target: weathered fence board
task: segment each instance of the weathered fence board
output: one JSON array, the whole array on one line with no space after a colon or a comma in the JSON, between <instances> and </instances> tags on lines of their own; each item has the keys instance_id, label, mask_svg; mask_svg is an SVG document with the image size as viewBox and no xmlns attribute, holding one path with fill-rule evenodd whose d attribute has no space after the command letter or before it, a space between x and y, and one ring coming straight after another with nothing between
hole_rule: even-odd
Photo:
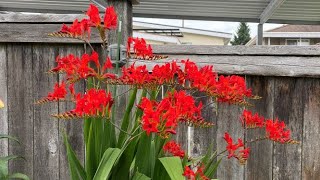
<instances>
[{"instance_id":1,"label":"weathered fence board","mask_svg":"<svg viewBox=\"0 0 320 180\"><path fill-rule=\"evenodd\" d=\"M271 76L278 76L301 77L320 77L320 56L308 56L304 57L298 56L238 56L204 55L174 55L174 59L189 59L193 61L202 66L213 64L216 71L221 74L235 74L248 75ZM151 61L146 62L141 60L137 60L130 62L133 63L134 61L137 65L146 64L147 68L150 69L154 66L155 62ZM163 64L167 62L172 60L171 57L170 59L157 61L157 64Z\"/></svg>"},{"instance_id":2,"label":"weathered fence board","mask_svg":"<svg viewBox=\"0 0 320 180\"><path fill-rule=\"evenodd\" d=\"M49 104L38 106L40 105L34 105L34 156L33 162L34 176L40 179L59 179L59 172L56 170L59 169L59 128L58 130L59 122L56 120L52 120L50 116L52 114L58 114L58 103L49 103ZM54 66L55 61L51 61L57 56L57 50L54 46L44 45L38 45L33 45L32 50L33 84L33 100L35 101L44 97L46 97L47 93L52 91L52 86L57 80L57 76L46 75L47 70Z\"/></svg>"},{"instance_id":3,"label":"weathered fence board","mask_svg":"<svg viewBox=\"0 0 320 180\"><path fill-rule=\"evenodd\" d=\"M277 78L275 81L274 98L274 118L278 118L284 120L287 125L292 131L292 136L301 141L303 133L303 109L304 111L303 105L305 101L305 97L308 96L304 89L309 80L302 78L298 78L294 79L286 77L281 78ZM278 143L274 143L273 168L273 179L291 179L301 179L301 152L302 144L285 146Z\"/></svg>"},{"instance_id":4,"label":"weathered fence board","mask_svg":"<svg viewBox=\"0 0 320 180\"><path fill-rule=\"evenodd\" d=\"M223 152L226 148L226 143L223 137L226 131L227 132L231 135L231 137L235 140L239 138L244 139L244 132L242 126L241 128L241 123L239 123L239 118L244 107L240 107L235 105L228 105L223 103L219 103L217 111L218 111L217 120L217 134L216 138L217 148L218 153ZM243 179L244 177L244 166L239 165L238 161L234 159L229 160L231 161L221 161L219 168L217 172L217 177L219 177L219 179ZM225 156L225 153L223 156L219 156L218 158Z\"/></svg>"},{"instance_id":5,"label":"weathered fence board","mask_svg":"<svg viewBox=\"0 0 320 180\"><path fill-rule=\"evenodd\" d=\"M2 44L0 46L0 100L2 100L5 105L5 106L0 112L0 134L8 134L8 120L7 122L8 114L8 106L6 106L7 102L7 62L6 49L6 45ZM5 156L8 155L8 140L4 139L3 138L0 142L0 149L1 155Z\"/></svg>"},{"instance_id":6,"label":"weathered fence board","mask_svg":"<svg viewBox=\"0 0 320 180\"><path fill-rule=\"evenodd\" d=\"M254 142L249 144L251 153L246 166L246 170L245 179L248 180L253 180L257 179L262 180L272 180L272 167L273 147L273 143L269 141L262 141L258 142ZM249 101L254 106L247 108L254 113L258 113L267 118L273 118L274 106L274 79L276 79L272 77L252 76L246 76L247 86L252 88L252 93L261 97L261 99ZM245 140L248 141L254 140L256 138L265 136L264 131L257 129L245 132ZM259 168L263 166L265 168Z\"/></svg>"},{"instance_id":7,"label":"weathered fence board","mask_svg":"<svg viewBox=\"0 0 320 180\"><path fill-rule=\"evenodd\" d=\"M27 174L30 178L34 179L33 175L34 173L33 162L35 154L34 153L34 111L33 113L34 105L33 77L32 58L32 45L28 44L8 44L7 48L8 78L8 102L8 114L9 134L16 136L21 141L21 145L13 142L9 142L9 153L23 156L26 160L19 159L10 163L10 169L13 171L18 171ZM36 130L40 132L40 129Z\"/></svg>"},{"instance_id":8,"label":"weathered fence board","mask_svg":"<svg viewBox=\"0 0 320 180\"><path fill-rule=\"evenodd\" d=\"M308 83L304 85L304 93L308 95L305 99L304 104L300 105L304 109L303 120L303 129L302 152L302 179L310 180L314 180L320 178L320 140L319 142L320 136L320 80L308 80Z\"/></svg>"}]
</instances>

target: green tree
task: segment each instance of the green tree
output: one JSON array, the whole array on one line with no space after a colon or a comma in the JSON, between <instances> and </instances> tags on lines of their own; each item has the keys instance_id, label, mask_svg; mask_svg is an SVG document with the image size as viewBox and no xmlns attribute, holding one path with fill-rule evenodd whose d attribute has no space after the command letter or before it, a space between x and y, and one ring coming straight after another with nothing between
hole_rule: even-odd
<instances>
[{"instance_id":1,"label":"green tree","mask_svg":"<svg viewBox=\"0 0 320 180\"><path fill-rule=\"evenodd\" d=\"M233 39L230 43L233 45L244 45L251 40L250 33L250 29L247 23L243 22L242 21L239 25L237 32L236 36L235 34Z\"/></svg>"}]
</instances>

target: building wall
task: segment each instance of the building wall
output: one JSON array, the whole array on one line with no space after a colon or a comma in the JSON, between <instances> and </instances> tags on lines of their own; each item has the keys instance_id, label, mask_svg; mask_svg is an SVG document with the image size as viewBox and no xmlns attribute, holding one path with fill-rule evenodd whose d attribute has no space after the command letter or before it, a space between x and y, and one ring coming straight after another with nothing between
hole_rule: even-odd
<instances>
[{"instance_id":1,"label":"building wall","mask_svg":"<svg viewBox=\"0 0 320 180\"><path fill-rule=\"evenodd\" d=\"M195 34L187 33L183 33L184 36L183 37L179 37L180 42L183 44L201 45L226 45L224 41L225 40L224 38L209 36Z\"/></svg>"},{"instance_id":2,"label":"building wall","mask_svg":"<svg viewBox=\"0 0 320 180\"><path fill-rule=\"evenodd\" d=\"M270 38L270 45L286 45L286 39L298 39L296 38ZM314 45L318 43L320 43L320 38L303 38L306 39L310 39L310 45ZM264 38L264 45L268 45L268 38Z\"/></svg>"}]
</instances>

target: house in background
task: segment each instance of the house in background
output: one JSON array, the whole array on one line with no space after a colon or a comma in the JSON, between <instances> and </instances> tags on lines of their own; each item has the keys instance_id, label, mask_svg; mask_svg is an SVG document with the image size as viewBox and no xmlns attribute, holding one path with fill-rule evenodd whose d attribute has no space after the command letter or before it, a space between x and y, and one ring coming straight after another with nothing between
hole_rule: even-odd
<instances>
[{"instance_id":1,"label":"house in background","mask_svg":"<svg viewBox=\"0 0 320 180\"><path fill-rule=\"evenodd\" d=\"M320 25L283 25L283 26L264 32L263 45L290 45L303 46L316 45L320 43ZM249 41L246 45L250 46L251 45L256 45L256 37Z\"/></svg>"},{"instance_id":2,"label":"house in background","mask_svg":"<svg viewBox=\"0 0 320 180\"><path fill-rule=\"evenodd\" d=\"M228 45L232 37L231 33L220 32L189 28L176 26L160 25L161 24L147 23L143 22L133 21L133 37L143 38L150 44L157 44L161 45L168 44L178 44L201 45Z\"/></svg>"}]
</instances>

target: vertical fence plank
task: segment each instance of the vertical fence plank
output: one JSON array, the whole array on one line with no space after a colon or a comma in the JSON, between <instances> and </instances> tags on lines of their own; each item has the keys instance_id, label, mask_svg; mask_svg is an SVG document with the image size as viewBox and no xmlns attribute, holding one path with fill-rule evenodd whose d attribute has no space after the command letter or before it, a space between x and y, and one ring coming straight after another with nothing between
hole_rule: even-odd
<instances>
[{"instance_id":1,"label":"vertical fence plank","mask_svg":"<svg viewBox=\"0 0 320 180\"><path fill-rule=\"evenodd\" d=\"M225 103L218 103L218 107L217 128L217 148L218 152L221 152L225 150L227 145L224 139L223 138L225 132L228 132L235 140L239 138L243 139L244 137L244 131L241 125L239 118L243 110L243 107L241 107L234 105L229 105ZM238 161L235 159L228 159L225 157L223 157L224 159L220 164L218 168L217 177L220 179L243 179L244 175L244 167L240 165Z\"/></svg>"},{"instance_id":2,"label":"vertical fence plank","mask_svg":"<svg viewBox=\"0 0 320 180\"><path fill-rule=\"evenodd\" d=\"M59 179L59 171L57 171L59 168L59 135L58 122L56 119L52 119L51 115L58 113L58 107L57 103L47 103L40 105L35 105L34 110L34 179ZM54 64L54 60L57 54L56 48L49 45L33 45L33 76L34 99L40 99L47 96L47 94L53 90L53 86L57 79L57 75L45 74Z\"/></svg>"},{"instance_id":3,"label":"vertical fence plank","mask_svg":"<svg viewBox=\"0 0 320 180\"><path fill-rule=\"evenodd\" d=\"M291 136L295 139L301 141L303 132L303 116L304 114L302 106L305 102L305 98L306 94L305 90L305 86L306 78L298 78L278 77L275 81L274 114L274 118L278 117L279 119L284 121L292 132ZM273 179L285 180L300 179L301 177L301 153L302 145L285 145L277 143L274 143L273 170Z\"/></svg>"},{"instance_id":4,"label":"vertical fence plank","mask_svg":"<svg viewBox=\"0 0 320 180\"><path fill-rule=\"evenodd\" d=\"M194 132L192 132L192 137L187 141L190 141L191 155L193 157L200 157L200 156L205 154L210 146L211 145L214 150L213 151L216 149L216 119L217 119L216 114L216 103L210 98L204 94L200 93L195 96L197 100L197 104L201 101L203 104L202 116L204 117L207 122L211 122L215 124L215 126L207 128L203 128L193 127L190 129Z\"/></svg>"},{"instance_id":5,"label":"vertical fence plank","mask_svg":"<svg viewBox=\"0 0 320 180\"><path fill-rule=\"evenodd\" d=\"M7 48L8 60L8 108L9 130L10 135L16 136L20 141L22 145L12 142L9 143L9 154L22 155L27 161L21 160L12 161L9 165L12 172L19 172L27 174L33 180L33 168L34 146L33 134L34 129L33 114L34 100L33 95L32 54L32 46L28 44L8 44Z\"/></svg>"},{"instance_id":6,"label":"vertical fence plank","mask_svg":"<svg viewBox=\"0 0 320 180\"><path fill-rule=\"evenodd\" d=\"M246 167L245 179L249 180L253 180L257 179L262 180L272 180L272 163L273 147L273 143L269 141L260 141L248 144L250 148L250 155ZM249 101L253 106L249 108L253 113L257 112L266 118L273 118L274 82L274 78L270 77L254 76L247 76L246 79L248 87L252 88L253 94L261 97L262 99ZM266 134L264 129L253 129L246 131L246 140L249 141L258 137L262 137Z\"/></svg>"},{"instance_id":7,"label":"vertical fence plank","mask_svg":"<svg viewBox=\"0 0 320 180\"><path fill-rule=\"evenodd\" d=\"M6 45L4 44L0 44L0 100L2 100L5 105L5 107L4 108L0 110L0 134L8 134L8 115L7 96L7 62L6 49ZM8 141L4 139L3 139L1 140L0 141L0 156L4 156L8 155Z\"/></svg>"},{"instance_id":8,"label":"vertical fence plank","mask_svg":"<svg viewBox=\"0 0 320 180\"><path fill-rule=\"evenodd\" d=\"M84 147L83 126L83 120L68 120L66 121L61 119L59 122L60 144L60 164L59 162L60 168L60 174L59 179L70 179L68 164L65 147L63 142L62 135L63 131L67 133L70 143L78 158L79 158L80 162L84 163L84 153L85 145ZM75 45L69 46L66 45L58 47L60 56L65 56L71 53L77 56L81 56L84 52L83 45ZM72 110L74 107L74 103L68 102L59 102L59 113L61 113ZM84 92L84 83L78 82L75 86L75 92ZM59 76L59 82L63 81L62 76Z\"/></svg>"},{"instance_id":9,"label":"vertical fence plank","mask_svg":"<svg viewBox=\"0 0 320 180\"><path fill-rule=\"evenodd\" d=\"M306 88L304 92L308 95L304 104L301 105L304 109L303 139L302 144L303 145L302 154L302 179L307 180L318 180L320 176L320 140L319 142L320 136L320 79L307 79L305 83Z\"/></svg>"}]
</instances>

